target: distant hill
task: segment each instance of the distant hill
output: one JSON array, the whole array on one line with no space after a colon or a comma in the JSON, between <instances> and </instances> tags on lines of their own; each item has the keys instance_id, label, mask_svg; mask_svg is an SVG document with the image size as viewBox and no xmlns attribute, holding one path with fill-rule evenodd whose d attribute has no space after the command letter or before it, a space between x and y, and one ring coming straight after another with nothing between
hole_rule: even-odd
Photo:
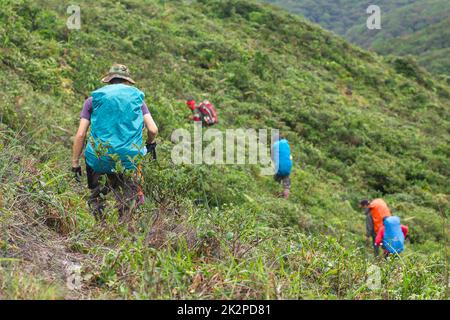
<instances>
[{"instance_id":1,"label":"distant hill","mask_svg":"<svg viewBox=\"0 0 450 320\"><path fill-rule=\"evenodd\" d=\"M381 0L376 2L364 0L359 1L347 0L332 1L326 0L268 0L266 1L285 8L295 13L303 15L312 21L347 38L354 43L382 54L407 55L409 54L415 56L421 65L434 73L450 75L450 2L446 0ZM380 6L382 13L382 30L367 30L366 25L367 16L366 9L371 3Z\"/></svg>"}]
</instances>

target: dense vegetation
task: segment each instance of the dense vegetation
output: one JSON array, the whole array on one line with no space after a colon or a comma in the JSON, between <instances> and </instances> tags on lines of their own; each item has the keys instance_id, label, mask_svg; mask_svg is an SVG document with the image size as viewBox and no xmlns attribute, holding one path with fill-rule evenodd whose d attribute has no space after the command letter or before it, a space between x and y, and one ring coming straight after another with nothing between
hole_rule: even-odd
<instances>
[{"instance_id":1,"label":"dense vegetation","mask_svg":"<svg viewBox=\"0 0 450 320\"><path fill-rule=\"evenodd\" d=\"M383 0L375 2L363 0L359 1L347 0L334 1L322 0L267 0L267 1L303 15L314 22L345 37L352 42L382 54L409 55L414 55L422 66L437 74L450 75L450 46L450 3L446 0L430 0L426 1L414 0ZM381 7L382 30L369 30L366 26L367 15L366 10L370 4L375 4Z\"/></svg>"},{"instance_id":2,"label":"dense vegetation","mask_svg":"<svg viewBox=\"0 0 450 320\"><path fill-rule=\"evenodd\" d=\"M445 241L448 231L444 223L448 207L450 89L447 84L429 75L408 58L383 58L356 47L302 19L269 6L241 0L163 1L124 0L120 2L80 0L83 27L71 31L66 28L66 5L58 0L26 1L0 0L0 201L0 298L238 298L418 299L445 298L448 275ZM106 223L96 223L86 205L87 189L70 178L70 142L77 125L82 102L99 83L99 79L114 61L129 65L160 129L158 163L147 160L144 172L147 201L128 225L119 223L112 202ZM259 176L257 166L175 166L170 160L172 130L191 127L183 100L188 95L207 98L215 103L222 119L218 128L280 128L291 142L295 161L292 196L288 202L273 195L279 188L271 178ZM357 206L359 198L383 196L411 230L410 242L400 260L375 261L364 240L364 217ZM70 292L64 283L73 265L81 265L82 287ZM374 263L382 270L381 289L371 290L367 285L367 268Z\"/></svg>"}]
</instances>

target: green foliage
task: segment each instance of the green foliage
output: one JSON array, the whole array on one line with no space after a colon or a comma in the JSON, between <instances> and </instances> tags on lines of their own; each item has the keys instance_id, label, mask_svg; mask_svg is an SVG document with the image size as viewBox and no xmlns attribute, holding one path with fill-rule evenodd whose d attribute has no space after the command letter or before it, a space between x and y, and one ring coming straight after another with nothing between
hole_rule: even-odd
<instances>
[{"instance_id":1,"label":"green foliage","mask_svg":"<svg viewBox=\"0 0 450 320\"><path fill-rule=\"evenodd\" d=\"M185 298L264 299L268 298L415 299L445 298L442 246L447 231L443 225L448 211L449 143L448 131L449 87L445 79L434 78L407 58L382 58L360 49L302 19L251 1L120 1L78 1L82 9L82 30L65 30L66 6L57 0L3 1L0 10L0 101L0 180L1 271L12 276L0 278L0 288L7 288L7 297L37 297L54 298L71 295L59 287L63 256L81 262L85 293L73 293L76 297L152 299ZM160 130L157 162L145 159L143 165L144 190L148 199L127 224L119 222L111 195L107 200L107 220L96 224L85 203L89 192L69 177L71 137L74 133L83 101L100 84L100 78L114 61L129 65ZM289 202L275 196L280 187L269 177L259 176L257 166L176 166L170 161L173 129L192 129L184 102L187 95L211 100L218 108L221 123L215 128L280 128L290 141L295 161ZM360 199L382 196L411 229L411 239L401 260L375 261L364 244L364 217L356 206ZM26 255L27 243L36 243L47 250L59 252L53 270ZM373 291L366 286L368 264L379 264L383 273L382 289ZM25 265L35 263L30 276L33 280L12 281L26 277L10 266L11 258L21 256ZM24 290L24 282L43 290ZM49 271L48 281L39 276L44 270ZM21 242L24 233L34 236Z\"/></svg>"}]
</instances>

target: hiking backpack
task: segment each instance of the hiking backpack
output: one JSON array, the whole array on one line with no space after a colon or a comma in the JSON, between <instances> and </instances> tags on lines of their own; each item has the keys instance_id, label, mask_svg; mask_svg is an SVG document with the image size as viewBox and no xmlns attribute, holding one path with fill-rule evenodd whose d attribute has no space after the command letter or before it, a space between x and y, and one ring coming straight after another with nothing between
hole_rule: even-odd
<instances>
[{"instance_id":1,"label":"hiking backpack","mask_svg":"<svg viewBox=\"0 0 450 320\"><path fill-rule=\"evenodd\" d=\"M391 213L385 201L381 199L375 199L370 203L369 208L370 208L373 221L374 229L376 235L383 225L383 218L387 216L391 216Z\"/></svg>"},{"instance_id":2,"label":"hiking backpack","mask_svg":"<svg viewBox=\"0 0 450 320\"><path fill-rule=\"evenodd\" d=\"M404 242L405 238L402 229L401 230L400 218L396 216L390 216L392 217L387 217L384 221L385 233L384 231L383 245L386 250L390 253L396 254L401 253L404 249Z\"/></svg>"},{"instance_id":3,"label":"hiking backpack","mask_svg":"<svg viewBox=\"0 0 450 320\"><path fill-rule=\"evenodd\" d=\"M126 169L135 170L136 166L134 159L137 155L146 155L146 150L143 144L143 135L144 121L141 107L144 100L144 93L134 87L121 84L106 85L92 93L93 103L93 108L91 118L91 125L90 136L85 150L86 162L96 173L112 173L117 162L113 159L114 155L118 156L120 161Z\"/></svg>"},{"instance_id":4,"label":"hiking backpack","mask_svg":"<svg viewBox=\"0 0 450 320\"><path fill-rule=\"evenodd\" d=\"M279 176L284 177L290 175L292 167L291 152L289 144L286 139L281 139L274 144L272 149L272 153L275 165L275 173Z\"/></svg>"},{"instance_id":5,"label":"hiking backpack","mask_svg":"<svg viewBox=\"0 0 450 320\"><path fill-rule=\"evenodd\" d=\"M204 125L210 126L215 124L218 122L218 118L216 110L214 106L207 100L204 100L198 107L199 113L200 111L202 121Z\"/></svg>"}]
</instances>

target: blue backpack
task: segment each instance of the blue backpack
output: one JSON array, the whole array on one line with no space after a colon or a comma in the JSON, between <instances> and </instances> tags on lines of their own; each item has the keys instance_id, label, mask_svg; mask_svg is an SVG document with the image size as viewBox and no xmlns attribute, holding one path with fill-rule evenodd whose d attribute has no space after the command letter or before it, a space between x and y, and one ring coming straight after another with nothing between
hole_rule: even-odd
<instances>
[{"instance_id":1,"label":"blue backpack","mask_svg":"<svg viewBox=\"0 0 450 320\"><path fill-rule=\"evenodd\" d=\"M144 122L141 107L145 97L144 93L132 86L122 84L106 85L92 93L93 101L93 106L91 118L91 128L85 154L87 164L97 173L112 173L116 165L115 161L111 156L116 154L115 158L120 160L125 169L135 170L137 167L135 163L136 156L146 154L146 149L143 143L143 134Z\"/></svg>"},{"instance_id":2,"label":"blue backpack","mask_svg":"<svg viewBox=\"0 0 450 320\"><path fill-rule=\"evenodd\" d=\"M386 250L390 253L401 253L404 249L404 242L405 238L401 228L400 219L398 216L392 216L384 219L384 223L385 231L383 241L383 245Z\"/></svg>"},{"instance_id":3,"label":"blue backpack","mask_svg":"<svg viewBox=\"0 0 450 320\"><path fill-rule=\"evenodd\" d=\"M282 139L273 144L273 157L275 164L275 171L278 176L289 176L291 172L292 166L291 153L289 144L286 139Z\"/></svg>"}]
</instances>

